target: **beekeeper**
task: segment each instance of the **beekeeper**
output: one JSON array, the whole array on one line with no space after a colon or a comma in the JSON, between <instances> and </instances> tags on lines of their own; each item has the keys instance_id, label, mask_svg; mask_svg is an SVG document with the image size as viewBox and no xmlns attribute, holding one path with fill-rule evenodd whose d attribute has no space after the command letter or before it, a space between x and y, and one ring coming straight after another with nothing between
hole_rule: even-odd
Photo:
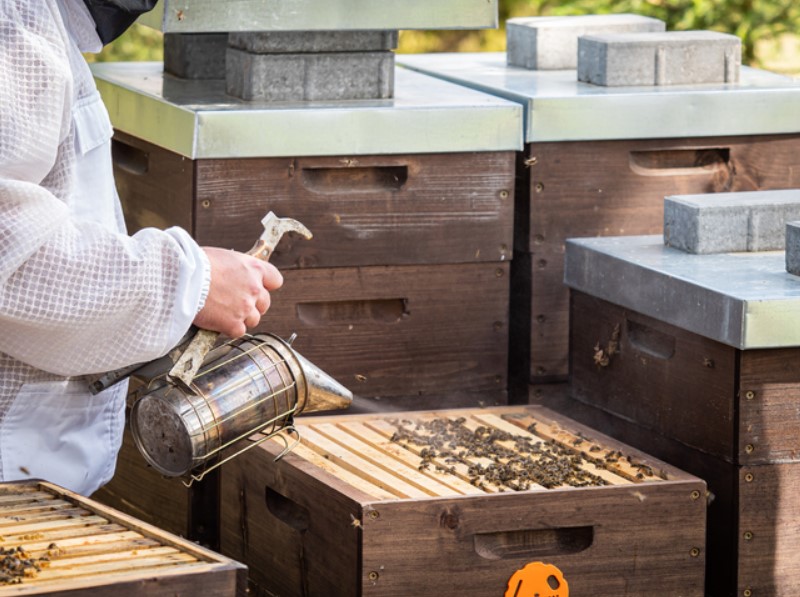
<instances>
[{"instance_id":1,"label":"beekeeper","mask_svg":"<svg viewBox=\"0 0 800 597\"><path fill-rule=\"evenodd\" d=\"M274 267L249 256L224 249L200 248L183 229L145 229L130 237L125 232L113 178L110 144L112 127L81 52L97 52L155 3L147 0L0 0L0 479L43 478L88 496L112 477L123 430L126 384L122 383L98 395L90 395L85 376L156 358L174 346L192 324L237 337L256 324L270 305L269 291L281 286L282 277Z\"/></svg>"}]
</instances>

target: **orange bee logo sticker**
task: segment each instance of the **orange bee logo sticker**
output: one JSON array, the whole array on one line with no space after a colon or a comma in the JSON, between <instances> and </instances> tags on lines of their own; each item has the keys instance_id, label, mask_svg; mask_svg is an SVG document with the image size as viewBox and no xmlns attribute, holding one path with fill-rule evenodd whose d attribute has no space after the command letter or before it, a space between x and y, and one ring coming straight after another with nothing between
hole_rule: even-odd
<instances>
[{"instance_id":1,"label":"orange bee logo sticker","mask_svg":"<svg viewBox=\"0 0 800 597\"><path fill-rule=\"evenodd\" d=\"M569 597L568 583L564 578L562 573L555 565L538 562L531 562L521 569L516 571L509 580L507 589L504 597Z\"/></svg>"}]
</instances>

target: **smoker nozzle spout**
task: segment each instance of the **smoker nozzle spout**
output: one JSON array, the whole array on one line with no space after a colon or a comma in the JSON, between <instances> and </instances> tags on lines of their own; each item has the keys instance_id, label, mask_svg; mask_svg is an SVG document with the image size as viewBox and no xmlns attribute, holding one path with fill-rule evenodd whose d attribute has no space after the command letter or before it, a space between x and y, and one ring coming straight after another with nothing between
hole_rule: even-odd
<instances>
[{"instance_id":1,"label":"smoker nozzle spout","mask_svg":"<svg viewBox=\"0 0 800 597\"><path fill-rule=\"evenodd\" d=\"M332 377L294 350L295 355L306 379L306 394L302 402L298 396L298 414L316 412L347 409L352 404L353 398L352 392L346 388Z\"/></svg>"}]
</instances>

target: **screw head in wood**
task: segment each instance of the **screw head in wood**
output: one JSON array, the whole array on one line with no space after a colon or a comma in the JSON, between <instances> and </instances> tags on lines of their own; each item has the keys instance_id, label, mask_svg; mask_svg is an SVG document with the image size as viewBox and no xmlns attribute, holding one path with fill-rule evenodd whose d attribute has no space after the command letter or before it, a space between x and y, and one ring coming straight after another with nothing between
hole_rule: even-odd
<instances>
[{"instance_id":1,"label":"screw head in wood","mask_svg":"<svg viewBox=\"0 0 800 597\"><path fill-rule=\"evenodd\" d=\"M544 188L544 187L543 183L539 182L537 183L536 183L534 188L536 193L540 193L543 192Z\"/></svg>"},{"instance_id":2,"label":"screw head in wood","mask_svg":"<svg viewBox=\"0 0 800 597\"><path fill-rule=\"evenodd\" d=\"M744 532L743 536L746 541L749 541L753 539L753 534L751 531L748 531Z\"/></svg>"},{"instance_id":3,"label":"screw head in wood","mask_svg":"<svg viewBox=\"0 0 800 597\"><path fill-rule=\"evenodd\" d=\"M755 449L754 445L752 444L747 444L745 447L745 452L749 454L751 454Z\"/></svg>"},{"instance_id":4,"label":"screw head in wood","mask_svg":"<svg viewBox=\"0 0 800 597\"><path fill-rule=\"evenodd\" d=\"M695 547L691 549L690 552L691 557L698 557L700 553L700 549L696 547Z\"/></svg>"},{"instance_id":5,"label":"screw head in wood","mask_svg":"<svg viewBox=\"0 0 800 597\"><path fill-rule=\"evenodd\" d=\"M749 483L753 481L754 479L754 477L752 473L749 473L745 474L745 481Z\"/></svg>"},{"instance_id":6,"label":"screw head in wood","mask_svg":"<svg viewBox=\"0 0 800 597\"><path fill-rule=\"evenodd\" d=\"M745 398L748 400L753 400L755 397L755 392L753 391L747 391L745 394Z\"/></svg>"},{"instance_id":7,"label":"screw head in wood","mask_svg":"<svg viewBox=\"0 0 800 597\"><path fill-rule=\"evenodd\" d=\"M509 196L509 192L506 190L501 190L499 194L500 198L503 199L507 199Z\"/></svg>"},{"instance_id":8,"label":"screw head in wood","mask_svg":"<svg viewBox=\"0 0 800 597\"><path fill-rule=\"evenodd\" d=\"M746 597L752 597L752 590L748 588L743 591L743 596Z\"/></svg>"},{"instance_id":9,"label":"screw head in wood","mask_svg":"<svg viewBox=\"0 0 800 597\"><path fill-rule=\"evenodd\" d=\"M211 203L211 201L207 199L201 202L201 206L206 209L210 207Z\"/></svg>"},{"instance_id":10,"label":"screw head in wood","mask_svg":"<svg viewBox=\"0 0 800 597\"><path fill-rule=\"evenodd\" d=\"M696 500L700 498L701 494L700 491L696 490L695 490L691 492L691 498L692 500Z\"/></svg>"},{"instance_id":11,"label":"screw head in wood","mask_svg":"<svg viewBox=\"0 0 800 597\"><path fill-rule=\"evenodd\" d=\"M379 576L378 572L374 571L370 571L368 575L369 580L374 581L376 581L379 577Z\"/></svg>"},{"instance_id":12,"label":"screw head in wood","mask_svg":"<svg viewBox=\"0 0 800 597\"><path fill-rule=\"evenodd\" d=\"M380 515L378 511L376 510L372 510L369 512L369 516L371 519L375 519L379 518Z\"/></svg>"}]
</instances>

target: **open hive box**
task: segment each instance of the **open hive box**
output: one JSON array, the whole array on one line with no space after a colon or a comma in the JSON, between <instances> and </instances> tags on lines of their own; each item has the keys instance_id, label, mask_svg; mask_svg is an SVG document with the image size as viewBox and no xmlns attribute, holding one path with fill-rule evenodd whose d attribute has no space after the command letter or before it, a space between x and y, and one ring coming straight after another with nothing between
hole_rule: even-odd
<instances>
[{"instance_id":1,"label":"open hive box","mask_svg":"<svg viewBox=\"0 0 800 597\"><path fill-rule=\"evenodd\" d=\"M513 574L535 560L558 567L573 594L650 595L657 585L660 594L702 595L704 574L705 482L541 407L498 407L481 409L307 418L296 423L303 442L284 458L274 461L285 445L277 441L265 442L225 465L222 475L221 544L223 553L247 563L253 588L280 595L503 595Z\"/></svg>"},{"instance_id":2,"label":"open hive box","mask_svg":"<svg viewBox=\"0 0 800 597\"><path fill-rule=\"evenodd\" d=\"M205 596L231 596L245 593L245 567L233 561L59 487L43 482L0 483L0 595L59 594L87 596L117 594L129 596L178 595L194 591Z\"/></svg>"}]
</instances>

